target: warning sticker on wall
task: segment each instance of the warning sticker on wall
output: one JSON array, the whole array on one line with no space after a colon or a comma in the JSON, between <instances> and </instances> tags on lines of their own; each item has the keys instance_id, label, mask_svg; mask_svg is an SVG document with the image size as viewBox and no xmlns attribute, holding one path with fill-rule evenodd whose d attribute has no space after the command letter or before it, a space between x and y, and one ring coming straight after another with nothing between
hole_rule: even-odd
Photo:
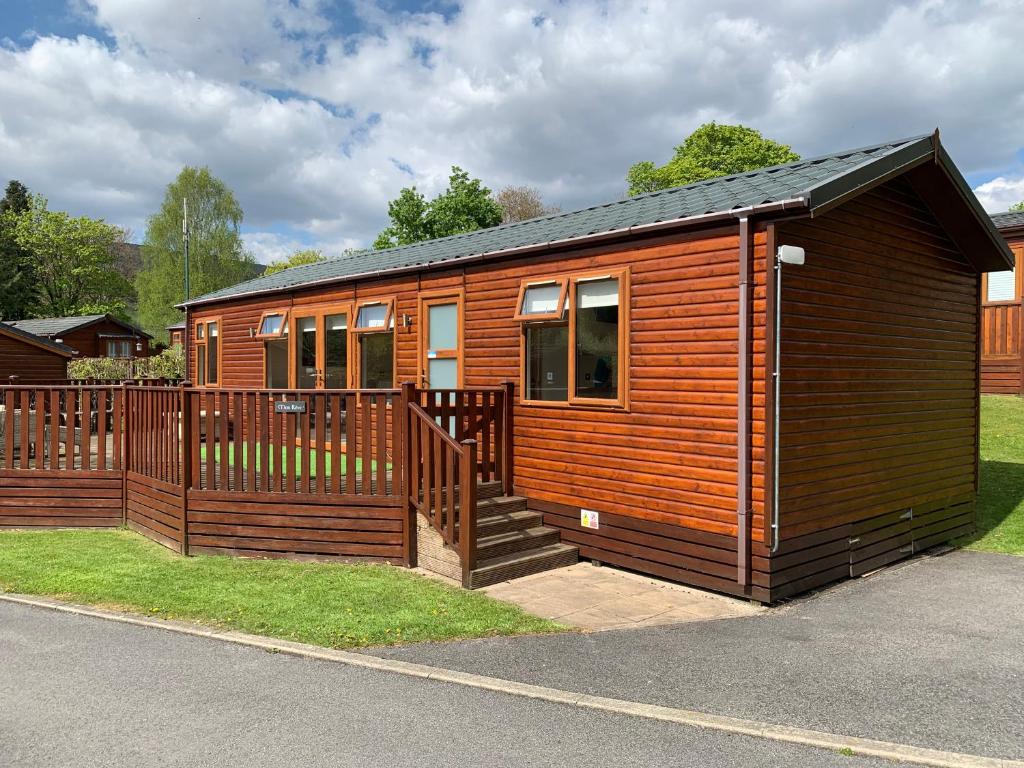
<instances>
[{"instance_id":1,"label":"warning sticker on wall","mask_svg":"<svg viewBox=\"0 0 1024 768\"><path fill-rule=\"evenodd\" d=\"M580 516L580 521L581 527L593 529L599 529L599 513L593 510L581 509Z\"/></svg>"}]
</instances>

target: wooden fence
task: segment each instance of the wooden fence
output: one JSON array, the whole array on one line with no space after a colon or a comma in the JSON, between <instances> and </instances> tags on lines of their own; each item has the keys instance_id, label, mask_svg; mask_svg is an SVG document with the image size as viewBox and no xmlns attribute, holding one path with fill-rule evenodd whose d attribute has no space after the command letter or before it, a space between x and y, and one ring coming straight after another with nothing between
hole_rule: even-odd
<instances>
[{"instance_id":1,"label":"wooden fence","mask_svg":"<svg viewBox=\"0 0 1024 768\"><path fill-rule=\"evenodd\" d=\"M423 514L471 566L474 556L476 479L512 485L510 388L421 392L409 384L398 390L265 390L126 384L120 385L0 386L0 527L125 525L183 554L201 552L278 557L368 559L412 564L415 560L415 514ZM415 445L415 461L406 454Z\"/></svg>"},{"instance_id":2,"label":"wooden fence","mask_svg":"<svg viewBox=\"0 0 1024 768\"><path fill-rule=\"evenodd\" d=\"M0 388L0 527L117 526L123 522L123 386L6 386Z\"/></svg>"}]
</instances>

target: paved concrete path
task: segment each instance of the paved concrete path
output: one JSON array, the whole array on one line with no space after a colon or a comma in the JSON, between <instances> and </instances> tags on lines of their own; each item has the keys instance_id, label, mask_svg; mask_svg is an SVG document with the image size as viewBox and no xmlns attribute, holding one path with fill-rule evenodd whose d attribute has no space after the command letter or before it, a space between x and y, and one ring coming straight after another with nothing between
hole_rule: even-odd
<instances>
[{"instance_id":1,"label":"paved concrete path","mask_svg":"<svg viewBox=\"0 0 1024 768\"><path fill-rule=\"evenodd\" d=\"M492 585L481 590L493 597L517 604L532 614L556 620L563 624L594 631L643 627L755 615L765 609L748 602L608 567L596 567L590 563L578 564Z\"/></svg>"},{"instance_id":2,"label":"paved concrete path","mask_svg":"<svg viewBox=\"0 0 1024 768\"><path fill-rule=\"evenodd\" d=\"M247 648L214 640L0 602L0 766L19 768L34 766L290 766L550 766L583 765L715 767L804 766L847 768L879 768L892 763L812 748L594 711L444 683Z\"/></svg>"},{"instance_id":3,"label":"paved concrete path","mask_svg":"<svg viewBox=\"0 0 1024 768\"><path fill-rule=\"evenodd\" d=\"M945 750L1009 758L1024 759L1024 558L959 551L940 557L918 559L870 577L841 584L808 599L749 618L621 631L540 637L506 638L369 650L373 654L557 688Z\"/></svg>"}]
</instances>

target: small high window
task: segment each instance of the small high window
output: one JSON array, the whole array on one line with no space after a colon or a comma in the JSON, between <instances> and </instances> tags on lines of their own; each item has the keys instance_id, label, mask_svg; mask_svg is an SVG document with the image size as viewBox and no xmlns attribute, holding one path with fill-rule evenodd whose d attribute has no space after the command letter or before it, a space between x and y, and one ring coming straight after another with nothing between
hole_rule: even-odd
<instances>
[{"instance_id":1,"label":"small high window","mask_svg":"<svg viewBox=\"0 0 1024 768\"><path fill-rule=\"evenodd\" d=\"M563 318L566 308L566 295L567 277L552 280L537 282L524 282L520 289L515 319L532 321L547 320L559 320Z\"/></svg>"},{"instance_id":2,"label":"small high window","mask_svg":"<svg viewBox=\"0 0 1024 768\"><path fill-rule=\"evenodd\" d=\"M356 330L378 330L382 331L393 327L393 320L391 316L391 302L373 302L362 304L357 311Z\"/></svg>"},{"instance_id":3,"label":"small high window","mask_svg":"<svg viewBox=\"0 0 1024 768\"><path fill-rule=\"evenodd\" d=\"M257 333L257 338L280 338L284 332L287 320L287 312L280 310L263 313L260 322Z\"/></svg>"},{"instance_id":4,"label":"small high window","mask_svg":"<svg viewBox=\"0 0 1024 768\"><path fill-rule=\"evenodd\" d=\"M987 287L985 300L989 302L1006 301L1013 301L1016 297L1016 269L1012 270L987 273Z\"/></svg>"}]
</instances>

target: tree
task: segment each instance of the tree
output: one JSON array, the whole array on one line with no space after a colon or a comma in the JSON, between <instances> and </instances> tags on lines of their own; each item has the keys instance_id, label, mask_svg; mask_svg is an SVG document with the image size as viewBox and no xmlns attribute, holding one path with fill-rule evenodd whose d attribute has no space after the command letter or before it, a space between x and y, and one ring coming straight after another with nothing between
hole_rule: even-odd
<instances>
[{"instance_id":1,"label":"tree","mask_svg":"<svg viewBox=\"0 0 1024 768\"><path fill-rule=\"evenodd\" d=\"M272 262L267 266L263 274L270 275L292 267L313 264L326 260L321 251L314 249L306 249L304 250L298 250L286 259Z\"/></svg>"},{"instance_id":2,"label":"tree","mask_svg":"<svg viewBox=\"0 0 1024 768\"><path fill-rule=\"evenodd\" d=\"M139 322L159 341L167 341L166 327L181 320L181 314L174 306L184 300L183 202L188 200L190 297L194 297L250 279L256 273L253 257L244 251L240 234L243 211L229 188L206 168L185 167L167 188L160 210L149 218L142 248L142 268L136 279L139 302Z\"/></svg>"},{"instance_id":3,"label":"tree","mask_svg":"<svg viewBox=\"0 0 1024 768\"><path fill-rule=\"evenodd\" d=\"M1024 201L1022 201L1017 203L1010 206L1008 211L1015 212L1024 212Z\"/></svg>"},{"instance_id":4,"label":"tree","mask_svg":"<svg viewBox=\"0 0 1024 768\"><path fill-rule=\"evenodd\" d=\"M479 179L470 179L469 173L453 165L448 187L444 192L428 202L415 186L402 189L398 197L390 202L388 208L391 225L381 232L374 242L374 248L381 249L414 243L439 237L443 237L495 226L502 221L502 208L491 196L491 190L485 187Z\"/></svg>"},{"instance_id":5,"label":"tree","mask_svg":"<svg viewBox=\"0 0 1024 768\"><path fill-rule=\"evenodd\" d=\"M499 191L495 197L503 212L502 223L507 223L523 221L560 212L560 208L553 206L546 206L538 189L527 186L518 186L510 185Z\"/></svg>"},{"instance_id":6,"label":"tree","mask_svg":"<svg viewBox=\"0 0 1024 768\"><path fill-rule=\"evenodd\" d=\"M17 216L14 223L15 241L29 254L34 266L37 287L38 313L43 316L66 316L109 313L124 318L126 306L132 295L131 285L114 268L113 246L123 235L118 227L87 217L71 217L66 211L49 211L47 199L35 194L28 209Z\"/></svg>"},{"instance_id":7,"label":"tree","mask_svg":"<svg viewBox=\"0 0 1024 768\"><path fill-rule=\"evenodd\" d=\"M673 158L663 167L648 160L634 164L629 170L627 177L629 196L692 183L720 176L740 173L764 167L796 161L801 158L790 147L764 137L756 130L740 125L728 125L711 122L702 125L687 137L682 144L676 147Z\"/></svg>"},{"instance_id":8,"label":"tree","mask_svg":"<svg viewBox=\"0 0 1024 768\"><path fill-rule=\"evenodd\" d=\"M28 251L17 243L15 236L15 224L18 217L30 209L31 201L28 189L17 180L11 180L6 187L6 194L0 201L0 320L23 319L32 316L36 307L37 286L34 264Z\"/></svg>"}]
</instances>

